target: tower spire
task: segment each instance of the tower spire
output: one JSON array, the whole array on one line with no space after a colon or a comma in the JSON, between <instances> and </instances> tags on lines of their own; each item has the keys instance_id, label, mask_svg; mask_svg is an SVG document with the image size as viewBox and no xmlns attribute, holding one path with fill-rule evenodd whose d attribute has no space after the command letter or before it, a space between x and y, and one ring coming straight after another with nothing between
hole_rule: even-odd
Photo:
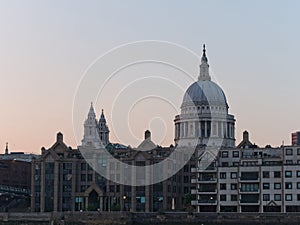
<instances>
[{"instance_id":1,"label":"tower spire","mask_svg":"<svg viewBox=\"0 0 300 225\"><path fill-rule=\"evenodd\" d=\"M206 54L206 47L204 43L203 45L203 53L201 59L200 69L200 73L198 78L199 82L200 80L204 81L207 80L211 80L211 78L209 74L209 67L208 60Z\"/></svg>"}]
</instances>

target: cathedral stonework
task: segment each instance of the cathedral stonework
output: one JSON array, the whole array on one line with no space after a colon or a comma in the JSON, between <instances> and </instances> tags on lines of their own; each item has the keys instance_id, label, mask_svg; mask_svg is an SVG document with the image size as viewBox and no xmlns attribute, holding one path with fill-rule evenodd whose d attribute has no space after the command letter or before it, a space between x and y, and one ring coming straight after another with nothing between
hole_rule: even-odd
<instances>
[{"instance_id":1,"label":"cathedral stonework","mask_svg":"<svg viewBox=\"0 0 300 225\"><path fill-rule=\"evenodd\" d=\"M103 109L98 123L95 112L94 111L93 104L91 103L90 109L86 120L84 124L84 136L82 142L82 146L89 146L93 147L98 148L102 146L106 146L109 142L109 131L104 114Z\"/></svg>"},{"instance_id":2,"label":"cathedral stonework","mask_svg":"<svg viewBox=\"0 0 300 225\"><path fill-rule=\"evenodd\" d=\"M226 97L223 91L215 82L211 81L211 78L209 74L209 67L208 60L206 56L205 44L203 47L203 53L200 66L200 73L197 81L190 85L185 93L181 107L181 114L176 116L174 121L175 125L175 144L179 146L187 146L204 145L210 147L235 147L235 120L234 116L228 113L228 106Z\"/></svg>"}]
</instances>

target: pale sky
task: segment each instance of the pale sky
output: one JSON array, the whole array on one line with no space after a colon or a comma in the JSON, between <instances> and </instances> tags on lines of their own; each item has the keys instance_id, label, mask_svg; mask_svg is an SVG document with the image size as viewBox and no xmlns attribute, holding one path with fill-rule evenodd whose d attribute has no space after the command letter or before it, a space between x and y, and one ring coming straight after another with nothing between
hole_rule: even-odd
<instances>
[{"instance_id":1,"label":"pale sky","mask_svg":"<svg viewBox=\"0 0 300 225\"><path fill-rule=\"evenodd\" d=\"M0 97L1 101L0 132L0 154L8 141L11 151L21 151L39 153L42 146L49 148L54 143L57 131L63 133L66 144L75 147L81 143L76 143L73 130L72 117L73 101L80 81L88 67L100 56L114 47L131 42L145 40L160 40L181 45L200 55L203 42L207 47L207 53L213 78L223 89L227 98L230 113L236 116L236 145L241 141L242 130L248 130L252 141L261 146L268 144L275 146L281 145L282 141L286 144L290 144L290 133L300 129L300 106L298 98L300 79L299 59L300 45L299 15L300 1L152 1L37 1L0 1L0 72L1 80ZM119 141L117 137L121 132L123 144L135 146L142 140L144 130L151 128L155 142L161 145L167 146L173 143L174 132L172 127L174 117L179 110L182 97L179 93L173 106L166 106L155 100L149 102L145 101L133 109L128 117L129 129L112 122L114 112L110 109L120 110L120 105L128 105L125 98L115 102L101 101L94 103L98 118L103 107L109 123L112 142ZM198 74L198 62L191 60L191 70L196 81ZM164 114L158 115L146 115L152 107L158 106ZM136 88L136 99L139 99L139 90L147 87L142 84L137 87L131 86L131 90ZM88 114L90 100L81 109ZM166 134L161 132L164 127L168 127ZM130 132L135 138L125 137ZM83 127L84 117L80 124L75 126ZM190 84L180 83L187 88ZM147 88L155 86L150 82Z\"/></svg>"}]
</instances>

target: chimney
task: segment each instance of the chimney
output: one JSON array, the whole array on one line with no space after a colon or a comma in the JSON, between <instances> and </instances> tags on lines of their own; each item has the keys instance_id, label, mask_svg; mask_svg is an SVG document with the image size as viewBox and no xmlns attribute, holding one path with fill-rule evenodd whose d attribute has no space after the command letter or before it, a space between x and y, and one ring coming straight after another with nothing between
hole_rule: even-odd
<instances>
[{"instance_id":1,"label":"chimney","mask_svg":"<svg viewBox=\"0 0 300 225\"><path fill-rule=\"evenodd\" d=\"M6 142L5 155L8 155L8 142Z\"/></svg>"},{"instance_id":2,"label":"chimney","mask_svg":"<svg viewBox=\"0 0 300 225\"><path fill-rule=\"evenodd\" d=\"M146 130L145 133L145 140L148 139L152 140L151 139L151 132L148 130Z\"/></svg>"},{"instance_id":3,"label":"chimney","mask_svg":"<svg viewBox=\"0 0 300 225\"><path fill-rule=\"evenodd\" d=\"M63 135L60 131L58 134L57 132L57 143L59 141L63 142Z\"/></svg>"},{"instance_id":4,"label":"chimney","mask_svg":"<svg viewBox=\"0 0 300 225\"><path fill-rule=\"evenodd\" d=\"M246 131L244 131L243 134L243 140L245 141L249 141L249 133Z\"/></svg>"}]
</instances>

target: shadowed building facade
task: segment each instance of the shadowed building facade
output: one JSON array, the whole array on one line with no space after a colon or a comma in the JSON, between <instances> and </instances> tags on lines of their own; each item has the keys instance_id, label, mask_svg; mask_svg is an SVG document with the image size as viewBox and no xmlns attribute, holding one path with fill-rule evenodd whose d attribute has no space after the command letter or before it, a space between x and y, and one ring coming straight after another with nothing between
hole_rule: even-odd
<instances>
[{"instance_id":1,"label":"shadowed building facade","mask_svg":"<svg viewBox=\"0 0 300 225\"><path fill-rule=\"evenodd\" d=\"M62 211L96 210L101 211L143 211L148 212L162 210L175 210L185 208L184 201L185 195L189 194L193 185L190 181L191 177L190 169L195 167L196 160L191 160L178 173L166 180L156 184L144 186L134 186L118 184L118 180L126 179L120 164L110 160L100 159L95 155L98 164L104 167L108 174L110 180L106 179L95 171L90 165L79 150L67 146L63 141L63 135L58 132L56 142L48 149L42 148L40 158L33 161L32 166L32 187L31 209L37 212ZM108 143L105 149L116 159L128 165L142 166L140 170L135 171L132 177L140 179L142 183L146 175L142 167L160 162L168 157L175 148L171 146L166 148L155 145L151 140L151 135L150 131L145 131L145 140L135 149L119 144L109 143L108 130L103 111L100 120L105 121L102 125L105 129L103 134ZM84 136L82 142L84 146L88 147L92 155L92 147L98 147L103 146L103 140L101 140L100 133L93 106L91 105L84 127Z\"/></svg>"}]
</instances>

